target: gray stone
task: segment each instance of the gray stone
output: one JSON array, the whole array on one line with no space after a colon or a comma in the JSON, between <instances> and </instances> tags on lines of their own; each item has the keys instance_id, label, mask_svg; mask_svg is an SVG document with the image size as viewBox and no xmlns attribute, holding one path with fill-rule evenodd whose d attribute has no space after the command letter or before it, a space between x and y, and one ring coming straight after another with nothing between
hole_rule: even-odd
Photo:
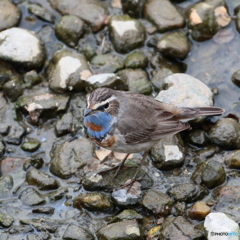
<instances>
[{"instance_id":1,"label":"gray stone","mask_svg":"<svg viewBox=\"0 0 240 240\"><path fill-rule=\"evenodd\" d=\"M23 127L19 125L16 125L11 127L10 132L6 140L7 143L16 145L20 145L22 140L22 138L26 132L24 128Z\"/></svg>"},{"instance_id":2,"label":"gray stone","mask_svg":"<svg viewBox=\"0 0 240 240\"><path fill-rule=\"evenodd\" d=\"M145 30L141 22L126 15L123 16L117 15L113 16L112 16L109 22L109 31L113 46L117 52L124 53L130 52L132 50L142 46L144 42L145 38Z\"/></svg>"},{"instance_id":3,"label":"gray stone","mask_svg":"<svg viewBox=\"0 0 240 240\"><path fill-rule=\"evenodd\" d=\"M233 75L231 79L232 79L232 81L236 86L240 87L240 70L237 70Z\"/></svg>"},{"instance_id":4,"label":"gray stone","mask_svg":"<svg viewBox=\"0 0 240 240\"><path fill-rule=\"evenodd\" d=\"M67 141L60 144L55 144L52 149L51 151L52 159L51 157L50 167L50 171L55 175L63 179L67 179L71 177L73 175L79 175L87 160L91 158L93 153L93 144L90 140L83 138L82 139L78 139L70 142Z\"/></svg>"},{"instance_id":5,"label":"gray stone","mask_svg":"<svg viewBox=\"0 0 240 240\"><path fill-rule=\"evenodd\" d=\"M63 50L56 52L50 61L47 70L47 74L49 81L49 85L51 89L58 92L75 91L79 91L84 90L85 86L85 80L92 75L89 68L88 64L84 56L80 54L66 50Z\"/></svg>"},{"instance_id":6,"label":"gray stone","mask_svg":"<svg viewBox=\"0 0 240 240\"><path fill-rule=\"evenodd\" d=\"M6 228L10 227L13 223L14 222L14 218L10 215L2 212L0 212L0 224L1 226Z\"/></svg>"},{"instance_id":7,"label":"gray stone","mask_svg":"<svg viewBox=\"0 0 240 240\"><path fill-rule=\"evenodd\" d=\"M139 240L143 239L142 236L140 228L138 224L135 220L123 220L123 221L115 223L110 224L100 229L98 233L98 239L101 240Z\"/></svg>"},{"instance_id":8,"label":"gray stone","mask_svg":"<svg viewBox=\"0 0 240 240\"><path fill-rule=\"evenodd\" d=\"M146 4L144 9L146 18L150 20L150 21L154 23L158 30L158 31L163 32L184 27L185 24L183 16L179 13L175 6L168 0L149 0ZM171 17L169 19L169 16L173 16Z\"/></svg>"},{"instance_id":9,"label":"gray stone","mask_svg":"<svg viewBox=\"0 0 240 240\"><path fill-rule=\"evenodd\" d=\"M207 133L205 131L198 129L194 129L191 131L190 132L187 137L188 142L193 145L196 146L202 147L205 146L207 147L209 143L209 139Z\"/></svg>"},{"instance_id":10,"label":"gray stone","mask_svg":"<svg viewBox=\"0 0 240 240\"><path fill-rule=\"evenodd\" d=\"M58 120L55 127L56 133L57 136L61 136L70 132L71 132L71 128L73 123L73 117L71 112L65 114L60 118L62 119Z\"/></svg>"},{"instance_id":11,"label":"gray stone","mask_svg":"<svg viewBox=\"0 0 240 240\"><path fill-rule=\"evenodd\" d=\"M24 69L38 69L42 67L45 62L46 54L44 45L42 41L36 33L25 29L17 28L11 28L0 32L0 59L7 60L7 61L17 65Z\"/></svg>"},{"instance_id":12,"label":"gray stone","mask_svg":"<svg viewBox=\"0 0 240 240\"><path fill-rule=\"evenodd\" d=\"M58 38L60 40L70 47L76 47L78 44L79 39L80 39L83 34L84 30L84 23L79 17L72 15L64 15L56 25L55 28L56 35Z\"/></svg>"},{"instance_id":13,"label":"gray stone","mask_svg":"<svg viewBox=\"0 0 240 240\"><path fill-rule=\"evenodd\" d=\"M124 210L112 218L111 222L109 223L119 222L123 220L142 220L144 218L141 214L137 213L134 209L128 209Z\"/></svg>"},{"instance_id":14,"label":"gray stone","mask_svg":"<svg viewBox=\"0 0 240 240\"><path fill-rule=\"evenodd\" d=\"M25 138L25 142L21 145L22 150L30 152L33 152L37 150L41 146L41 142L39 140L30 138Z\"/></svg>"},{"instance_id":15,"label":"gray stone","mask_svg":"<svg viewBox=\"0 0 240 240\"><path fill-rule=\"evenodd\" d=\"M28 11L36 16L41 19L48 22L53 23L54 23L54 17L48 9L44 8L41 4L35 3L29 3L28 6Z\"/></svg>"},{"instance_id":16,"label":"gray stone","mask_svg":"<svg viewBox=\"0 0 240 240\"><path fill-rule=\"evenodd\" d=\"M38 189L43 190L53 190L58 188L60 184L59 183L58 181L49 175L34 168L32 168L27 172L26 177L26 182L30 185L36 186Z\"/></svg>"},{"instance_id":17,"label":"gray stone","mask_svg":"<svg viewBox=\"0 0 240 240\"><path fill-rule=\"evenodd\" d=\"M31 233L27 235L27 240L41 240L41 238L36 234Z\"/></svg>"},{"instance_id":18,"label":"gray stone","mask_svg":"<svg viewBox=\"0 0 240 240\"><path fill-rule=\"evenodd\" d=\"M229 158L225 160L226 165L230 168L235 169L240 169L240 151L238 150L236 151L234 151Z\"/></svg>"},{"instance_id":19,"label":"gray stone","mask_svg":"<svg viewBox=\"0 0 240 240\"><path fill-rule=\"evenodd\" d=\"M161 88L162 88L163 84L165 78L173 74L174 72L167 68L163 67L152 77L151 82L154 88L158 93Z\"/></svg>"},{"instance_id":20,"label":"gray stone","mask_svg":"<svg viewBox=\"0 0 240 240\"><path fill-rule=\"evenodd\" d=\"M53 192L49 193L48 198L52 201L56 201L61 199L65 196L68 191L68 188L64 187L62 187L58 189L55 191L51 191Z\"/></svg>"},{"instance_id":21,"label":"gray stone","mask_svg":"<svg viewBox=\"0 0 240 240\"><path fill-rule=\"evenodd\" d=\"M81 227L74 224L69 224L63 235L62 239L67 240L93 240L95 239L91 233L87 230Z\"/></svg>"},{"instance_id":22,"label":"gray stone","mask_svg":"<svg viewBox=\"0 0 240 240\"><path fill-rule=\"evenodd\" d=\"M34 70L31 70L33 71L30 71L24 74L24 88L28 88L29 89L33 87L33 86L38 84L42 82L42 79L38 73Z\"/></svg>"},{"instance_id":23,"label":"gray stone","mask_svg":"<svg viewBox=\"0 0 240 240\"><path fill-rule=\"evenodd\" d=\"M125 59L124 62L126 68L130 68L134 69L141 68L146 68L148 64L148 59L146 55L141 51L135 51L137 52L133 52L129 54L128 55Z\"/></svg>"},{"instance_id":24,"label":"gray stone","mask_svg":"<svg viewBox=\"0 0 240 240\"><path fill-rule=\"evenodd\" d=\"M0 177L0 199L9 198L12 194L12 192L10 191L13 187L14 184L12 176L8 175Z\"/></svg>"},{"instance_id":25,"label":"gray stone","mask_svg":"<svg viewBox=\"0 0 240 240\"><path fill-rule=\"evenodd\" d=\"M207 239L210 240L220 240L218 239L227 240L238 240L239 238L240 230L238 224L222 212L215 212L207 215L204 222L204 226L206 234Z\"/></svg>"},{"instance_id":26,"label":"gray stone","mask_svg":"<svg viewBox=\"0 0 240 240\"><path fill-rule=\"evenodd\" d=\"M19 7L12 3L12 1L8 0L2 0L0 3L1 14L0 17L0 31L16 26L17 26L21 18L21 9L20 11Z\"/></svg>"},{"instance_id":27,"label":"gray stone","mask_svg":"<svg viewBox=\"0 0 240 240\"><path fill-rule=\"evenodd\" d=\"M29 206L33 206L40 205L46 203L45 199L32 187L30 187L24 190L19 194L19 198L22 202L25 205Z\"/></svg>"}]
</instances>

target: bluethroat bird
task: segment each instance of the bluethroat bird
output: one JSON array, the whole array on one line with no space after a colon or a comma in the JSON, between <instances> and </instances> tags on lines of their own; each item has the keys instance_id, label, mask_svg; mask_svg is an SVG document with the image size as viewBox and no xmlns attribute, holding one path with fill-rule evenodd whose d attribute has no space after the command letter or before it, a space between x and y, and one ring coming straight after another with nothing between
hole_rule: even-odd
<instances>
[{"instance_id":1,"label":"bluethroat bird","mask_svg":"<svg viewBox=\"0 0 240 240\"><path fill-rule=\"evenodd\" d=\"M87 107L84 113L84 124L91 139L100 146L117 152L128 153L120 165L122 166L130 153L136 153L144 151L143 157L141 163L136 172L130 184L130 188L136 179L137 175L141 168L143 163L147 156L149 149L162 138L169 135L173 135L177 133L190 128L190 125L185 121L193 119L199 116L212 115L221 115L224 111L222 108L216 107L179 108L173 105L161 102L151 97L140 94L123 91L118 91L107 88L98 88L91 93L87 98Z\"/></svg>"}]
</instances>

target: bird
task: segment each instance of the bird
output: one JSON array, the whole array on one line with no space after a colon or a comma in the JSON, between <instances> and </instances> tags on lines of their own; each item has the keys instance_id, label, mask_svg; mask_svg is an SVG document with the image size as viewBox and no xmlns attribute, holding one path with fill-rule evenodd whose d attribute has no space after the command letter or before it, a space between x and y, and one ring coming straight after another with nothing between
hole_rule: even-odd
<instances>
[{"instance_id":1,"label":"bird","mask_svg":"<svg viewBox=\"0 0 240 240\"><path fill-rule=\"evenodd\" d=\"M87 97L87 105L84 111L84 124L90 139L100 146L115 152L127 153L119 167L117 173L126 160L129 154L134 153L144 152L141 162L135 174L129 183L129 191L135 181L140 170L148 154L150 148L160 140L167 136L175 135L180 132L191 128L187 121L195 118L199 116L218 115L223 114L224 109L217 107L197 107L193 108L183 107L180 108L172 104L161 102L152 97L137 93L114 90L110 88L101 87L94 90Z\"/></svg>"}]
</instances>

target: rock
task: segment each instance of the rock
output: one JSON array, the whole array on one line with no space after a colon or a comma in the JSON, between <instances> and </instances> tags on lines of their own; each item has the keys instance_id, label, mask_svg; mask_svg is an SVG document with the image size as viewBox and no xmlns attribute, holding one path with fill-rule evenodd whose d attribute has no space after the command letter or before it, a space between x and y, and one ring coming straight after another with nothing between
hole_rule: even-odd
<instances>
[{"instance_id":1,"label":"rock","mask_svg":"<svg viewBox=\"0 0 240 240\"><path fill-rule=\"evenodd\" d=\"M35 70L31 70L33 71L30 71L24 74L24 87L29 89L38 84L42 82L42 79Z\"/></svg>"},{"instance_id":2,"label":"rock","mask_svg":"<svg viewBox=\"0 0 240 240\"><path fill-rule=\"evenodd\" d=\"M204 196L208 194L208 192L206 189L199 185L195 185L190 183L181 183L183 184L178 184L174 186L169 188L167 191L168 194L177 201L184 201L188 203L194 202L198 200L201 200Z\"/></svg>"},{"instance_id":3,"label":"rock","mask_svg":"<svg viewBox=\"0 0 240 240\"><path fill-rule=\"evenodd\" d=\"M60 185L58 181L49 175L34 168L32 168L27 172L26 177L26 182L30 185L36 186L39 190L53 190L59 188L59 184Z\"/></svg>"},{"instance_id":4,"label":"rock","mask_svg":"<svg viewBox=\"0 0 240 240\"><path fill-rule=\"evenodd\" d=\"M23 137L25 135L26 131L24 128L19 125L16 125L11 127L9 135L7 137L6 142L10 144L19 145L20 145Z\"/></svg>"},{"instance_id":5,"label":"rock","mask_svg":"<svg viewBox=\"0 0 240 240\"><path fill-rule=\"evenodd\" d=\"M160 40L157 45L157 48L163 55L175 58L181 59L185 59L190 51L191 49L191 44L187 36L182 32L173 32L169 33L166 33Z\"/></svg>"},{"instance_id":6,"label":"rock","mask_svg":"<svg viewBox=\"0 0 240 240\"><path fill-rule=\"evenodd\" d=\"M2 199L11 197L12 193L10 190L12 189L14 184L13 179L11 175L8 175L0 177L0 199Z\"/></svg>"},{"instance_id":7,"label":"rock","mask_svg":"<svg viewBox=\"0 0 240 240\"><path fill-rule=\"evenodd\" d=\"M208 240L216 240L220 239L225 240L238 240L239 234L240 232L238 224L235 222L233 220L223 213L219 212L215 212L207 215L204 222L204 227L206 232L206 236Z\"/></svg>"},{"instance_id":8,"label":"rock","mask_svg":"<svg viewBox=\"0 0 240 240\"><path fill-rule=\"evenodd\" d=\"M79 39L80 39L83 34L84 30L84 23L78 16L70 15L66 15L62 17L56 25L55 27L56 37L70 47L76 47L78 44Z\"/></svg>"},{"instance_id":9,"label":"rock","mask_svg":"<svg viewBox=\"0 0 240 240\"><path fill-rule=\"evenodd\" d=\"M235 21L237 30L238 30L239 33L240 31L240 5L238 5L234 10L234 14L236 17Z\"/></svg>"},{"instance_id":10,"label":"rock","mask_svg":"<svg viewBox=\"0 0 240 240\"><path fill-rule=\"evenodd\" d=\"M232 81L236 86L240 87L240 70L237 70L233 75L231 79L232 79Z\"/></svg>"},{"instance_id":11,"label":"rock","mask_svg":"<svg viewBox=\"0 0 240 240\"><path fill-rule=\"evenodd\" d=\"M3 213L4 212L0 212L0 225L5 228L7 228L11 226L13 224L14 220L14 219L11 215Z\"/></svg>"},{"instance_id":12,"label":"rock","mask_svg":"<svg viewBox=\"0 0 240 240\"><path fill-rule=\"evenodd\" d=\"M225 186L216 188L213 192L213 199L217 201L213 209L218 212L223 212L230 216L233 220L238 222L240 221L240 217L238 211L239 206L240 202L240 186L236 185L238 186Z\"/></svg>"},{"instance_id":13,"label":"rock","mask_svg":"<svg viewBox=\"0 0 240 240\"><path fill-rule=\"evenodd\" d=\"M86 80L86 90L91 92L92 91L97 88L102 87L106 87L118 90L128 90L128 86L127 83L115 74L113 73L105 73L101 74L97 74L90 77Z\"/></svg>"},{"instance_id":14,"label":"rock","mask_svg":"<svg viewBox=\"0 0 240 240\"><path fill-rule=\"evenodd\" d=\"M93 240L95 239L91 233L87 230L77 225L73 224L69 224L63 235L62 239L67 240L71 239L74 240L83 240L81 239L88 240Z\"/></svg>"},{"instance_id":15,"label":"rock","mask_svg":"<svg viewBox=\"0 0 240 240\"><path fill-rule=\"evenodd\" d=\"M181 216L185 215L186 209L186 203L184 202L178 202L174 204L172 208L172 211L171 211L174 216Z\"/></svg>"},{"instance_id":16,"label":"rock","mask_svg":"<svg viewBox=\"0 0 240 240\"><path fill-rule=\"evenodd\" d=\"M193 39L197 41L204 41L209 39L213 37L218 31L222 27L224 27L231 23L231 17L228 15L227 8L225 1L220 0L214 1L216 0L208 0L206 1L197 3L191 7L191 9L189 13L188 20L189 29L191 29L191 34Z\"/></svg>"},{"instance_id":17,"label":"rock","mask_svg":"<svg viewBox=\"0 0 240 240\"><path fill-rule=\"evenodd\" d=\"M158 239L160 234L161 226L155 226L151 228L148 232L146 238L146 240L153 240Z\"/></svg>"},{"instance_id":18,"label":"rock","mask_svg":"<svg viewBox=\"0 0 240 240\"><path fill-rule=\"evenodd\" d=\"M84 56L80 54L66 50L63 50L56 52L50 61L47 70L47 76L49 80L49 84L50 88L57 92L74 91L79 91L84 90L85 84L85 80L92 75L89 68L88 64Z\"/></svg>"},{"instance_id":19,"label":"rock","mask_svg":"<svg viewBox=\"0 0 240 240\"><path fill-rule=\"evenodd\" d=\"M142 239L142 236L140 228L138 224L135 220L123 220L123 221L115 223L110 224L100 229L97 235L99 240L107 240L105 239L112 240L138 240Z\"/></svg>"},{"instance_id":20,"label":"rock","mask_svg":"<svg viewBox=\"0 0 240 240\"><path fill-rule=\"evenodd\" d=\"M211 141L215 144L225 149L239 149L240 147L240 123L238 123L235 119L231 118L222 118L217 121L212 127L209 132L209 136Z\"/></svg>"},{"instance_id":21,"label":"rock","mask_svg":"<svg viewBox=\"0 0 240 240\"><path fill-rule=\"evenodd\" d=\"M41 146L41 142L38 140L37 139L28 138L24 140L26 141L21 145L22 150L30 152L34 152L35 151Z\"/></svg>"},{"instance_id":22,"label":"rock","mask_svg":"<svg viewBox=\"0 0 240 240\"><path fill-rule=\"evenodd\" d=\"M52 156L50 164L50 171L55 175L63 179L67 179L71 177L73 175L79 175L79 174L86 163L87 159L91 158L93 153L93 144L88 139L82 138L83 139L79 139L69 142L67 141L60 144L55 144L52 149L51 152L51 156Z\"/></svg>"},{"instance_id":23,"label":"rock","mask_svg":"<svg viewBox=\"0 0 240 240\"><path fill-rule=\"evenodd\" d=\"M171 240L176 239L200 239L203 235L202 231L198 229L190 222L184 217L180 216L176 217L169 217L164 221L162 225L162 229L159 236L160 239L167 239Z\"/></svg>"},{"instance_id":24,"label":"rock","mask_svg":"<svg viewBox=\"0 0 240 240\"><path fill-rule=\"evenodd\" d=\"M2 139L2 142L0 138L0 157L1 159L4 155L5 151L6 150L5 145ZM0 134L1 134L1 133L0 132Z\"/></svg>"},{"instance_id":25,"label":"rock","mask_svg":"<svg viewBox=\"0 0 240 240\"><path fill-rule=\"evenodd\" d=\"M38 207L40 208L36 208L32 210L32 213L44 214L48 215L52 215L54 213L55 209L56 208L50 207Z\"/></svg>"},{"instance_id":26,"label":"rock","mask_svg":"<svg viewBox=\"0 0 240 240\"><path fill-rule=\"evenodd\" d=\"M207 147L209 143L209 139L207 133L205 131L198 129L194 129L190 131L187 137L188 142L193 145L196 146L202 147L206 146Z\"/></svg>"},{"instance_id":27,"label":"rock","mask_svg":"<svg viewBox=\"0 0 240 240\"><path fill-rule=\"evenodd\" d=\"M173 74L174 72L167 68L163 67L152 77L151 82L154 88L158 93L159 91L163 85L163 82L165 78Z\"/></svg>"},{"instance_id":28,"label":"rock","mask_svg":"<svg viewBox=\"0 0 240 240\"><path fill-rule=\"evenodd\" d=\"M51 191L53 192L49 193L48 198L52 201L56 201L61 199L65 196L68 191L69 190L65 187L61 187L55 191Z\"/></svg>"},{"instance_id":29,"label":"rock","mask_svg":"<svg viewBox=\"0 0 240 240\"><path fill-rule=\"evenodd\" d=\"M161 89L165 89L160 91L156 98L158 100L167 103L173 104L179 107L205 107L213 105L213 94L209 88L203 83L199 80L189 75L185 74L174 74L165 78L162 84Z\"/></svg>"},{"instance_id":30,"label":"rock","mask_svg":"<svg viewBox=\"0 0 240 240\"><path fill-rule=\"evenodd\" d=\"M113 204L111 200L110 195L103 193L83 193L74 198L73 203L74 207L79 209L80 211L83 207L84 208L90 211L110 212L113 210Z\"/></svg>"},{"instance_id":31,"label":"rock","mask_svg":"<svg viewBox=\"0 0 240 240\"><path fill-rule=\"evenodd\" d=\"M46 58L46 54L44 45L42 41L36 33L25 29L17 28L11 28L0 32L0 59L5 60L14 64L18 66L23 69L40 69L44 64Z\"/></svg>"},{"instance_id":32,"label":"rock","mask_svg":"<svg viewBox=\"0 0 240 240\"><path fill-rule=\"evenodd\" d=\"M89 25L94 32L96 32L103 28L105 24L105 22L108 16L108 12L107 10L101 2L94 0L88 1L90 0L73 0L69 2L67 2L63 0L48 0L53 8L59 12L63 15L76 15Z\"/></svg>"},{"instance_id":33,"label":"rock","mask_svg":"<svg viewBox=\"0 0 240 240\"><path fill-rule=\"evenodd\" d=\"M146 68L148 64L148 59L146 55L141 51L136 51L134 52L133 52L129 54L128 55L125 59L124 62L126 68L130 68L134 69L141 68Z\"/></svg>"},{"instance_id":34,"label":"rock","mask_svg":"<svg viewBox=\"0 0 240 240\"><path fill-rule=\"evenodd\" d=\"M123 16L117 15L113 16L112 16L108 24L110 37L113 45L116 51L120 53L127 53L143 45L145 38L145 30L142 24L137 20L126 15Z\"/></svg>"},{"instance_id":35,"label":"rock","mask_svg":"<svg viewBox=\"0 0 240 240\"><path fill-rule=\"evenodd\" d=\"M147 19L154 23L154 24L157 28L159 32L164 32L180 28L183 28L185 24L183 16L179 13L174 5L168 0L148 0L144 8L145 15ZM174 16L170 18L169 17L169 16Z\"/></svg>"},{"instance_id":36,"label":"rock","mask_svg":"<svg viewBox=\"0 0 240 240\"><path fill-rule=\"evenodd\" d=\"M141 18L142 16L142 11L143 7L146 2L146 0L141 0L131 1L125 0L121 0L121 2L123 13L135 18Z\"/></svg>"},{"instance_id":37,"label":"rock","mask_svg":"<svg viewBox=\"0 0 240 240\"><path fill-rule=\"evenodd\" d=\"M163 193L155 190L149 189L144 195L142 201L143 206L152 212L157 215L163 216L167 216L170 214L172 205L173 205L173 200L167 196Z\"/></svg>"},{"instance_id":38,"label":"rock","mask_svg":"<svg viewBox=\"0 0 240 240\"><path fill-rule=\"evenodd\" d=\"M184 148L179 144L174 143L174 141L172 138L170 141L166 139L162 139L151 148L151 150L150 155L154 166L161 170L171 170L175 168L181 167L183 165L185 157Z\"/></svg>"},{"instance_id":39,"label":"rock","mask_svg":"<svg viewBox=\"0 0 240 240\"><path fill-rule=\"evenodd\" d=\"M119 222L125 220L139 220L143 219L143 216L142 215L137 213L135 210L131 209L128 209L124 210L117 215L113 217L110 223Z\"/></svg>"},{"instance_id":40,"label":"rock","mask_svg":"<svg viewBox=\"0 0 240 240\"><path fill-rule=\"evenodd\" d=\"M210 207L206 205L207 204L203 201L199 201L195 203L188 212L188 216L192 219L194 220L198 220L200 221L205 219L205 218L211 211Z\"/></svg>"},{"instance_id":41,"label":"rock","mask_svg":"<svg viewBox=\"0 0 240 240\"><path fill-rule=\"evenodd\" d=\"M234 169L240 169L240 151L238 150L236 151L234 151L232 155L227 159L226 160L225 162L228 167Z\"/></svg>"},{"instance_id":42,"label":"rock","mask_svg":"<svg viewBox=\"0 0 240 240\"><path fill-rule=\"evenodd\" d=\"M3 85L3 90L7 97L13 102L14 102L22 95L24 90L23 85L23 84L20 79L21 78L16 77L11 80L7 82Z\"/></svg>"},{"instance_id":43,"label":"rock","mask_svg":"<svg viewBox=\"0 0 240 240\"><path fill-rule=\"evenodd\" d=\"M28 188L24 190L19 194L19 198L22 202L25 205L30 206L34 206L44 204L46 203L45 199L32 187L28 187Z\"/></svg>"},{"instance_id":44,"label":"rock","mask_svg":"<svg viewBox=\"0 0 240 240\"><path fill-rule=\"evenodd\" d=\"M55 128L56 134L58 137L66 134L70 132L71 132L71 130L73 122L73 117L71 112L69 112L65 114L61 117L61 119L57 121Z\"/></svg>"},{"instance_id":45,"label":"rock","mask_svg":"<svg viewBox=\"0 0 240 240\"><path fill-rule=\"evenodd\" d=\"M152 90L150 81L148 79L146 72L140 69L134 69L136 70L130 69L124 69L117 74L120 78L126 82L127 82L128 86L130 92L139 93L143 94L148 95L150 94Z\"/></svg>"},{"instance_id":46,"label":"rock","mask_svg":"<svg viewBox=\"0 0 240 240\"><path fill-rule=\"evenodd\" d=\"M0 17L0 31L11 28L12 27L17 26L21 18L21 11L18 6L17 6L14 4L9 0L2 0L0 3L1 14Z\"/></svg>"},{"instance_id":47,"label":"rock","mask_svg":"<svg viewBox=\"0 0 240 240\"><path fill-rule=\"evenodd\" d=\"M41 240L41 238L36 234L31 233L27 235L27 240Z\"/></svg>"},{"instance_id":48,"label":"rock","mask_svg":"<svg viewBox=\"0 0 240 240\"><path fill-rule=\"evenodd\" d=\"M54 23L54 17L48 9L44 8L41 4L35 3L29 3L28 6L28 11L36 16L41 19L48 22L53 23Z\"/></svg>"},{"instance_id":49,"label":"rock","mask_svg":"<svg viewBox=\"0 0 240 240\"><path fill-rule=\"evenodd\" d=\"M43 94L39 94L38 93L34 94L24 95L19 98L16 104L17 109L22 109L28 112L30 116L31 120L34 124L37 124L42 116L43 116L47 119L53 116L59 112L64 111L66 110L69 99L69 96L64 95L48 94L50 93ZM51 113L52 114L47 114L47 113Z\"/></svg>"}]
</instances>

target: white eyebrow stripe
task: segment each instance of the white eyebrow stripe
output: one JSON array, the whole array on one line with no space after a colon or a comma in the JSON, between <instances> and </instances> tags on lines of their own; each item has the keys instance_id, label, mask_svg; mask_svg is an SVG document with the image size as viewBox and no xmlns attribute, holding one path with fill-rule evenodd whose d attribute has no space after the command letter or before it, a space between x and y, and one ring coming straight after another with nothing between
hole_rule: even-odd
<instances>
[{"instance_id":1,"label":"white eyebrow stripe","mask_svg":"<svg viewBox=\"0 0 240 240\"><path fill-rule=\"evenodd\" d=\"M100 103L95 104L92 108L93 109L95 109L102 105L106 104L106 103L111 101L117 98L115 97L117 96L112 95L114 96L112 96L104 101L103 101Z\"/></svg>"}]
</instances>

